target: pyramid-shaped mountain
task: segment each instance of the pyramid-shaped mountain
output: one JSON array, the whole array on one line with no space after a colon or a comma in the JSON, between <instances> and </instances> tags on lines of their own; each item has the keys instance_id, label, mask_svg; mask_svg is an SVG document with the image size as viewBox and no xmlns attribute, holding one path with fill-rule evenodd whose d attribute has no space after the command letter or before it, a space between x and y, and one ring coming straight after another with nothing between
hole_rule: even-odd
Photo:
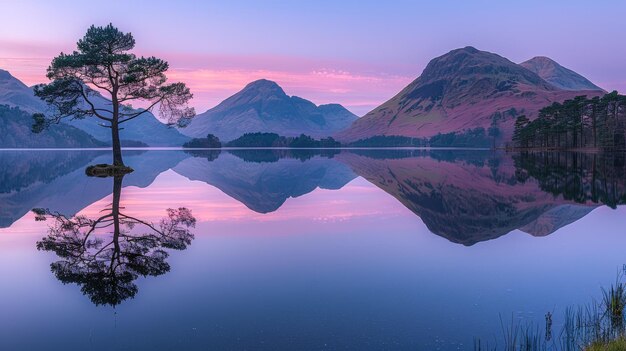
<instances>
[{"instance_id":1,"label":"pyramid-shaped mountain","mask_svg":"<svg viewBox=\"0 0 626 351\"><path fill-rule=\"evenodd\" d=\"M556 101L562 101L580 95L596 96L603 93L598 90L564 90L546 81L536 73L499 55L469 47L451 51L430 61L420 76L392 98L358 120L348 129L336 135L339 140L352 141L378 135L397 135L411 137L429 137L440 133L461 132L480 127L487 129L494 124L501 130L502 140L510 140L514 121L517 116L524 114L533 119L540 109Z\"/></svg>"},{"instance_id":2,"label":"pyramid-shaped mountain","mask_svg":"<svg viewBox=\"0 0 626 351\"><path fill-rule=\"evenodd\" d=\"M535 73L548 82L560 89L567 90L594 90L603 91L603 89L594 84L586 78L579 74L569 69L562 66L555 61L547 57L542 56L538 56L519 64L522 66Z\"/></svg>"},{"instance_id":3,"label":"pyramid-shaped mountain","mask_svg":"<svg viewBox=\"0 0 626 351\"><path fill-rule=\"evenodd\" d=\"M286 136L296 136L303 133L315 137L322 137L329 136L348 127L358 118L342 106L337 104L331 104L317 106L308 100L295 96L288 96L280 86L272 81L262 79L250 83L237 93L228 98L215 107L195 117L190 125L181 131L187 135L194 137L204 137L208 134L214 134L224 141L232 140L246 133L259 132L271 132Z\"/></svg>"}]
</instances>

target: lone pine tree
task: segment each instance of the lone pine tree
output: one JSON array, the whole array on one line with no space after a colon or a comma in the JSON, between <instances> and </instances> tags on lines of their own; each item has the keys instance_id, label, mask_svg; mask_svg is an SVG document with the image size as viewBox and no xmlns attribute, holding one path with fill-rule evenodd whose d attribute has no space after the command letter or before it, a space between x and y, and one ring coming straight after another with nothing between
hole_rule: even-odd
<instances>
[{"instance_id":1,"label":"lone pine tree","mask_svg":"<svg viewBox=\"0 0 626 351\"><path fill-rule=\"evenodd\" d=\"M41 132L51 124L66 120L89 118L98 118L102 126L111 129L111 141L113 152L113 165L124 167L119 134L121 125L142 116L156 108L169 125L185 126L195 114L194 110L186 105L193 95L184 83L168 83L165 73L169 67L167 62L155 57L138 57L129 51L135 47L135 41L131 33L123 33L111 24L104 27L91 26L83 38L77 42L77 50L69 54L62 53L53 59L47 70L47 77L52 81L48 84L42 84L35 87L35 95L45 101L50 107L46 114L38 113L33 115L33 132ZM130 104L140 100L149 105L143 109L133 109ZM107 97L108 101L105 105L98 101L99 96Z\"/></svg>"}]
</instances>

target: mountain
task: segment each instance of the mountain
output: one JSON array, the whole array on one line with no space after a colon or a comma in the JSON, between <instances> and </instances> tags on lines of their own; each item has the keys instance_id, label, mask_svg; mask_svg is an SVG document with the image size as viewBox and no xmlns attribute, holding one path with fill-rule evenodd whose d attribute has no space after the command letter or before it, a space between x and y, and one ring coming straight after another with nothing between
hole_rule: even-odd
<instances>
[{"instance_id":1,"label":"mountain","mask_svg":"<svg viewBox=\"0 0 626 351\"><path fill-rule=\"evenodd\" d=\"M174 128L170 128L161 122L152 114L148 112L143 116L124 124L120 134L121 139L126 140L139 141L151 146L180 146L189 139ZM32 89L24 84L5 70L0 70L0 105L6 105L19 108L29 113L40 112L45 112L46 108L45 103L34 95ZM100 126L97 118L87 118L81 120L65 121L64 124L78 128L104 143L110 143L111 138L110 129ZM95 106L103 107L112 103L100 95L94 98ZM32 124L32 120L29 116L27 123ZM28 147L26 144L21 146Z\"/></svg>"},{"instance_id":2,"label":"mountain","mask_svg":"<svg viewBox=\"0 0 626 351\"><path fill-rule=\"evenodd\" d=\"M149 112L138 118L121 125L120 136L121 140L129 140L142 142L150 146L180 146L190 139L182 134L175 128L169 127L161 123L152 113ZM111 142L111 129L100 126L100 120L93 118L84 118L86 119L69 121L68 123L92 135L97 139L107 142ZM111 102L100 95L95 96L97 97L92 98L94 105L99 108L104 108L111 109Z\"/></svg>"},{"instance_id":3,"label":"mountain","mask_svg":"<svg viewBox=\"0 0 626 351\"><path fill-rule=\"evenodd\" d=\"M562 90L546 81L537 74L496 54L478 50L471 46L451 51L430 61L420 76L392 98L353 123L351 127L335 136L341 141L352 141L379 135L397 135L411 137L430 137L439 133L462 132L479 127L487 129L494 123L500 131L501 141L510 140L516 116L524 114L533 119L540 109L555 101L561 101L580 95L596 96L603 93L597 90L586 90L576 91Z\"/></svg>"},{"instance_id":4,"label":"mountain","mask_svg":"<svg viewBox=\"0 0 626 351\"><path fill-rule=\"evenodd\" d=\"M325 137L347 128L357 117L339 104L317 105L307 100L296 96L288 96L280 86L274 82L267 80L257 80L249 84L242 90L225 100L215 107L195 117L189 126L181 131L191 137L204 137L208 134L213 134L217 136L223 141L230 141L246 133L259 132L271 132L286 136L296 136L303 133L315 137Z\"/></svg>"},{"instance_id":5,"label":"mountain","mask_svg":"<svg viewBox=\"0 0 626 351\"><path fill-rule=\"evenodd\" d=\"M573 71L562 66L555 61L547 57L538 56L519 64L523 67L535 73L546 81L560 89L565 90L592 90L605 91L581 75Z\"/></svg>"},{"instance_id":6,"label":"mountain","mask_svg":"<svg viewBox=\"0 0 626 351\"><path fill-rule=\"evenodd\" d=\"M40 112L45 109L45 103L34 95L32 89L27 86L22 82L13 76L7 71L0 69L0 105L7 105L13 107L17 107L24 111L31 113Z\"/></svg>"},{"instance_id":7,"label":"mountain","mask_svg":"<svg viewBox=\"0 0 626 351\"><path fill-rule=\"evenodd\" d=\"M32 121L32 114L21 110L15 107L10 107L6 105L0 105L0 144L0 148L53 148L57 147L66 148L78 148L101 147L106 145L102 142L97 140L83 131L68 125L52 125L47 132L39 134L35 134L31 131Z\"/></svg>"}]
</instances>

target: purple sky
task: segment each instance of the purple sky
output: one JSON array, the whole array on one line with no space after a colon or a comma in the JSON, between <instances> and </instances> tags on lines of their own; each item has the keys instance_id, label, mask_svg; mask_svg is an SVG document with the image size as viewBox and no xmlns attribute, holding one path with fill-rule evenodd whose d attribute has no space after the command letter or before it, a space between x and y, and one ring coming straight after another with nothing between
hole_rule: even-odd
<instances>
[{"instance_id":1,"label":"purple sky","mask_svg":"<svg viewBox=\"0 0 626 351\"><path fill-rule=\"evenodd\" d=\"M43 82L45 70L52 57L62 51L70 51L91 24L105 25L111 22L122 30L132 32L137 41L136 53L159 56L171 63L170 78L188 83L195 94L193 105L201 112L215 105L254 79L265 78L275 80L291 95L297 95L319 103L339 102L360 116L388 99L419 75L429 60L450 50L469 45L499 54L517 62L539 55L549 56L563 65L580 73L605 89L626 92L626 46L622 45L622 36L626 31L626 1L526 1L513 3L508 1L325 1L230 1L226 2L172 1L0 1L0 66L28 84Z\"/></svg>"}]
</instances>

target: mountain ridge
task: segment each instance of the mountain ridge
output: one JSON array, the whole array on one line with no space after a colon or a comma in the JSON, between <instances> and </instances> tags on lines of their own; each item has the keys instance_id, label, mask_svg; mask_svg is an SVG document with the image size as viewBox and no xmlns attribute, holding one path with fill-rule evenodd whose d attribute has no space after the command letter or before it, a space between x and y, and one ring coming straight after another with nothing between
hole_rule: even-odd
<instances>
[{"instance_id":1,"label":"mountain ridge","mask_svg":"<svg viewBox=\"0 0 626 351\"><path fill-rule=\"evenodd\" d=\"M204 137L208 134L213 134L217 136L223 141L230 141L246 133L265 132L271 132L286 136L294 136L305 134L315 137L326 137L348 127L358 117L339 104L316 105L310 101L297 96L290 96L275 82L265 79L261 79L249 83L240 91L229 97L213 108L195 117L187 128L181 132L192 137Z\"/></svg>"},{"instance_id":2,"label":"mountain ridge","mask_svg":"<svg viewBox=\"0 0 626 351\"><path fill-rule=\"evenodd\" d=\"M524 114L533 119L540 109L554 102L569 99L579 95L601 95L600 91L583 90L579 91L562 90L542 78L536 73L499 55L469 46L453 50L430 61L421 75L390 99L356 121L347 129L334 135L341 141L353 141L379 135L396 135L410 137L431 137L439 133L462 132L477 128L487 130L494 125L500 132L500 142L511 139L514 121L517 116Z\"/></svg>"},{"instance_id":3,"label":"mountain ridge","mask_svg":"<svg viewBox=\"0 0 626 351\"><path fill-rule=\"evenodd\" d=\"M594 90L605 91L586 78L572 70L562 66L557 62L545 56L537 56L518 64L521 66L537 74L543 79L560 89L567 90Z\"/></svg>"},{"instance_id":4,"label":"mountain ridge","mask_svg":"<svg viewBox=\"0 0 626 351\"><path fill-rule=\"evenodd\" d=\"M152 113L148 112L145 116L124 124L120 134L121 139L143 142L151 146L179 146L190 139L174 128L169 127L159 121ZM0 69L0 104L18 108L29 113L41 112L45 113L47 108L46 104L34 95L33 87L29 87L5 70ZM110 129L101 127L98 120L94 118L65 120L59 125L67 125L85 132L103 143L110 143L111 138ZM110 101L98 94L93 100L96 105L101 107L110 105ZM27 122L32 124L32 119Z\"/></svg>"}]
</instances>

